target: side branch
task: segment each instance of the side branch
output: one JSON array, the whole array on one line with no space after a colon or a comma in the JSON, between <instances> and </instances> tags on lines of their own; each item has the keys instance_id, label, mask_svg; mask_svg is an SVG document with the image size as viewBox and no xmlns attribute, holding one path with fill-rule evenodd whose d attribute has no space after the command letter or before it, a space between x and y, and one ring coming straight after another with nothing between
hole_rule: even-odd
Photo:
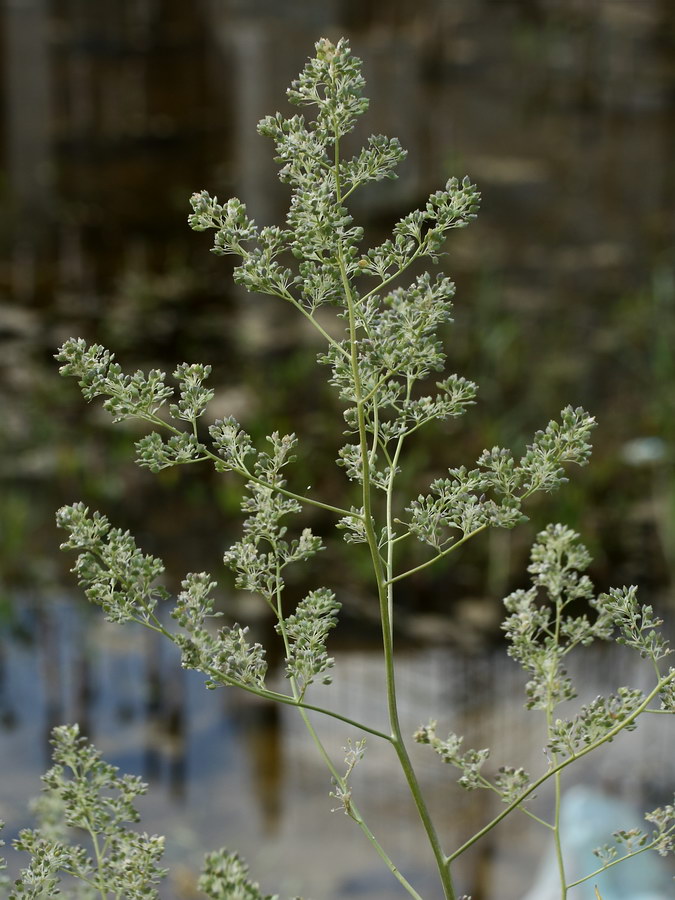
<instances>
[{"instance_id":1,"label":"side branch","mask_svg":"<svg viewBox=\"0 0 675 900\"><path fill-rule=\"evenodd\" d=\"M302 709L316 712L343 722L351 726L388 742L392 742L391 736L371 726L365 724L332 710L298 700L292 696L263 688L258 688L252 685L248 685L223 675L220 671L209 667L200 671L218 680L225 685L239 688L258 697ZM176 643L172 632L165 628L154 614L150 614L153 622L138 618L134 619L137 623L149 628L169 639L172 643Z\"/></svg>"},{"instance_id":2,"label":"side branch","mask_svg":"<svg viewBox=\"0 0 675 900\"><path fill-rule=\"evenodd\" d=\"M288 490L282 487L274 485L254 475L247 469L239 467L231 467L226 470L236 473L246 480L277 492L302 504L306 504L332 512L341 517L346 517L361 520L362 516L352 510L347 510ZM182 435L184 432L157 416L143 416L144 420L150 423L164 428L177 435ZM185 460L186 463L205 461L209 459L222 467L223 459L205 447L204 450L205 456L192 460ZM176 464L184 464L184 461L177 461Z\"/></svg>"},{"instance_id":3,"label":"side branch","mask_svg":"<svg viewBox=\"0 0 675 900\"><path fill-rule=\"evenodd\" d=\"M638 849L625 855L611 861L587 875L573 882L566 885L567 889L575 887L601 874L619 863L623 862L649 850L654 849L658 843L657 839Z\"/></svg>"},{"instance_id":4,"label":"side branch","mask_svg":"<svg viewBox=\"0 0 675 900\"><path fill-rule=\"evenodd\" d=\"M455 542L434 557L415 567L391 578L386 584L393 584L418 572L423 570L436 563L447 556L471 538L483 531L488 527L487 523L466 534L459 540Z\"/></svg>"},{"instance_id":5,"label":"side branch","mask_svg":"<svg viewBox=\"0 0 675 900\"><path fill-rule=\"evenodd\" d=\"M274 294L288 302L301 313L322 336L332 346L348 360L350 355L339 342L334 339L317 321L312 314L305 309L302 305L288 290L277 292Z\"/></svg>"},{"instance_id":6,"label":"side branch","mask_svg":"<svg viewBox=\"0 0 675 900\"><path fill-rule=\"evenodd\" d=\"M423 253L423 246L421 242L418 247L406 263L398 268L395 272L380 281L380 283L363 296L362 300L365 301L381 291L386 286L401 276Z\"/></svg>"},{"instance_id":7,"label":"side branch","mask_svg":"<svg viewBox=\"0 0 675 900\"><path fill-rule=\"evenodd\" d=\"M297 501L300 503L309 505L332 512L342 517L347 517L359 520L363 520L363 516L355 512L331 505L307 496L294 493L283 488L276 486L253 475L246 470L238 469L229 469L240 475L248 481L256 483ZM216 460L223 461L213 453L208 455Z\"/></svg>"},{"instance_id":8,"label":"side branch","mask_svg":"<svg viewBox=\"0 0 675 900\"><path fill-rule=\"evenodd\" d=\"M557 765L550 769L528 787L525 791L453 853L446 857L446 862L448 866L475 843L488 833L544 783L574 762L592 752L615 737L645 711L650 702L658 695L665 685L675 680L675 672L663 677L635 710L600 738L577 753L570 756Z\"/></svg>"}]
</instances>

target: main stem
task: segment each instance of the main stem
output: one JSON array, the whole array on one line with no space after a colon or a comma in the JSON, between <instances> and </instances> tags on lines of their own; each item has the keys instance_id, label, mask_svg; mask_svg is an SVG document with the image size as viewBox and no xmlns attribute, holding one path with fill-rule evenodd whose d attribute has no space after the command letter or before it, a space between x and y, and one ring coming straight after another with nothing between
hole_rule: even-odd
<instances>
[{"instance_id":1,"label":"main stem","mask_svg":"<svg viewBox=\"0 0 675 900\"><path fill-rule=\"evenodd\" d=\"M567 883L560 831L561 797L561 773L558 769L554 776L555 803L554 824L554 843L561 890L561 900L567 900ZM549 685L546 715L547 737L550 742L552 736L552 724L555 701L553 695L553 681L559 670L559 665L554 673L549 676ZM563 601L561 596L557 595L555 599L555 628L554 635L556 651L559 645L562 616ZM554 767L559 767L559 756L554 750L551 755ZM558 557L559 566L563 566L560 551Z\"/></svg>"},{"instance_id":2,"label":"main stem","mask_svg":"<svg viewBox=\"0 0 675 900\"><path fill-rule=\"evenodd\" d=\"M383 641L388 709L391 732L391 740L428 839L435 859L446 900L456 900L456 894L447 862L403 739L398 713L393 652L393 634L390 610L393 597L390 581L391 571L385 571L373 522L371 495L370 466L370 454L364 409L365 403L358 363L358 351L354 302L341 241L338 235L338 260L348 313L351 366L354 383L362 467L363 509L366 536L377 585ZM335 131L335 169L336 201L340 206L342 202L339 167L339 133ZM390 481L393 486L393 466ZM390 538L391 524L390 519L388 523Z\"/></svg>"},{"instance_id":3,"label":"main stem","mask_svg":"<svg viewBox=\"0 0 675 900\"><path fill-rule=\"evenodd\" d=\"M561 796L561 773L558 769L554 775L555 807L553 828L556 859L560 882L561 894L560 893L561 900L566 900L568 895L565 869L560 830ZM547 731L550 737L552 721L551 711L547 709ZM551 753L552 759L554 767L559 766L559 759L557 753Z\"/></svg>"}]
</instances>

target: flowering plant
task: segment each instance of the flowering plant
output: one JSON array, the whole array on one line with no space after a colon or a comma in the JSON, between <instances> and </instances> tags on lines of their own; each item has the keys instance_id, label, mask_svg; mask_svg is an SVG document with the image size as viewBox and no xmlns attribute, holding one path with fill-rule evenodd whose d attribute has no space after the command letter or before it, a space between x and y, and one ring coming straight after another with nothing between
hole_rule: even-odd
<instances>
[{"instance_id":1,"label":"flowering plant","mask_svg":"<svg viewBox=\"0 0 675 900\"><path fill-rule=\"evenodd\" d=\"M398 761L434 857L444 898L457 900L452 863L510 814L528 814L554 835L562 900L572 887L640 852L673 850L675 811L671 804L647 814L648 830L616 833L614 844L598 850L599 869L570 884L560 834L561 779L568 766L636 726L642 713L675 713L675 669L663 667L669 649L651 608L640 604L632 586L597 596L585 573L590 557L571 528L553 524L538 535L531 557L532 586L507 596L504 628L510 656L527 672L526 705L544 714L547 737L545 769L534 776L517 766L503 766L493 778L484 773L489 749L464 749L459 735L438 736L436 722L423 723L413 737L456 770L465 790L489 789L504 802L501 811L456 849L446 848L427 806L399 721L394 639L398 584L459 551L463 544L490 528L512 528L524 520L528 497L560 488L568 464L586 465L594 419L583 410L569 407L536 434L520 457L501 447L486 448L473 465L451 468L416 498L401 496L400 476L413 435L429 422L462 416L475 400L477 386L457 374L429 383L446 363L438 329L451 320L454 285L445 274L404 277L419 261L436 264L449 231L467 226L476 215L480 195L470 180L452 178L420 208L403 217L383 244L363 249L363 229L354 223L346 201L365 183L391 178L405 154L397 139L375 135L355 156L343 157L343 141L367 107L359 63L345 42L318 41L315 54L288 92L290 103L311 113L263 118L257 130L274 142L280 178L292 191L285 225L258 227L237 198L221 203L205 191L192 195L191 228L214 233L213 253L235 256L234 280L248 291L277 296L305 319L325 343L319 359L343 407L340 426L349 435L336 460L359 495L354 505L338 507L292 485L298 437L274 431L260 447L232 416L204 425L213 392L207 385L209 365L180 363L169 385L162 371L124 373L107 348L69 339L58 352L62 375L75 377L87 401L100 396L114 421L137 417L152 429L136 444L138 464L156 472L171 466L203 463L245 483L242 536L223 555L237 588L257 595L271 610L283 651L287 691L269 685L266 651L239 622L216 627L216 582L208 573L188 573L174 602L162 584L163 562L139 549L133 537L79 502L59 510L57 520L67 536L62 548L78 553L74 571L87 596L112 623L137 622L178 645L183 667L203 672L209 689L227 685L296 708L330 775L333 795L409 895L420 900L420 894L391 858L360 811L349 778L366 750L366 739L387 743ZM16 845L34 859L14 886L11 897L50 897L64 878L81 882L83 896L156 897L162 840L128 832L122 822L135 819L131 800L143 787L104 763L71 726L54 732L56 766L47 775L39 829L23 833ZM330 681L333 662L326 643L337 622L341 604L332 588L319 584L296 604L286 598L287 567L310 561L325 548L320 537L291 523L306 505L329 511L345 542L365 544L370 561L372 596L379 610L389 725L384 731L312 702L312 684ZM635 650L653 669L652 685L645 691L626 687L590 703L570 719L556 715L558 704L577 696L564 661L578 647L615 638ZM239 857L224 851L209 856L199 888L211 898L261 898ZM307 711L339 719L359 733L346 749L346 771L339 767ZM429 548L425 561L407 570L399 568L398 545L413 538ZM550 781L555 797L551 821L534 816L526 801ZM62 836L72 826L89 834L89 851ZM172 626L157 608L171 603ZM118 800L100 791L118 791Z\"/></svg>"}]
</instances>

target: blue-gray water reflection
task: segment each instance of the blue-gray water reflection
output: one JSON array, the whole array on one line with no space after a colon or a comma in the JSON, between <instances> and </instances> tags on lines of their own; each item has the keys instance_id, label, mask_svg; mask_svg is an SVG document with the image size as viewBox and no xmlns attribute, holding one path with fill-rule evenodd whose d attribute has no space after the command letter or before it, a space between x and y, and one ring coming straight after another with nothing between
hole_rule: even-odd
<instances>
[{"instance_id":1,"label":"blue-gray water reflection","mask_svg":"<svg viewBox=\"0 0 675 900\"><path fill-rule=\"evenodd\" d=\"M37 608L23 602L22 640L2 641L0 757L11 762L11 774L0 785L0 817L8 822L7 838L30 821L26 801L38 792L39 776L48 765L48 731L53 724L78 720L111 762L150 781L150 792L141 804L143 829L167 834L167 857L173 872L161 895L168 900L196 897L195 875L204 852L223 844L243 852L264 889L328 900L351 897L378 900L399 896L398 887L352 822L340 812L331 813L330 780L294 710L266 705L233 690L205 691L201 676L180 671L173 648L137 629L111 626L70 598L57 598ZM523 708L522 679L515 665L500 651L467 655L445 645L403 650L398 669L402 722L408 735L433 715L441 728L466 735L467 746L494 747L494 763L522 765L531 772L540 772L544 764L541 721ZM431 860L390 750L372 738L354 780L355 797L377 837L428 900L438 896ZM584 782L645 809L668 801L675 779L672 724L655 715L611 747L600 765L591 758L567 783ZM499 829L457 868L462 888L476 900L518 900L534 885L537 863L547 850L546 835L524 815ZM381 656L374 648L337 651L335 685L316 690L316 701L386 729ZM420 775L448 846L456 846L491 817L496 808L486 792L462 793L453 786L452 773L426 748L412 746ZM585 701L625 683L645 687L649 675L617 646L581 656L571 670ZM314 717L323 738L337 759L353 731L335 720ZM543 792L532 808L544 816L549 810L550 798ZM9 852L11 869L19 866L19 854ZM632 827L637 821L611 825Z\"/></svg>"}]
</instances>

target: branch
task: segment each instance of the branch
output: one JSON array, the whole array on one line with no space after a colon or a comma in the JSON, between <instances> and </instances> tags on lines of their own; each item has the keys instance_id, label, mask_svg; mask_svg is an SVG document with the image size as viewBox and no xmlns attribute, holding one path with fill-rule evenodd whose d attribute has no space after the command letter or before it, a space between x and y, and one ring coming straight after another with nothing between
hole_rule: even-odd
<instances>
[{"instance_id":1,"label":"branch","mask_svg":"<svg viewBox=\"0 0 675 900\"><path fill-rule=\"evenodd\" d=\"M245 479L277 492L296 501L332 512L342 517L348 517L356 519L363 519L358 513L328 504L310 497L304 496L272 484L254 475L245 468L232 467L227 470L236 473ZM157 416L149 416L145 415L140 418L152 424L163 427L177 435L186 433ZM176 461L174 465L181 465L187 463L206 461L208 458L222 466L223 459L205 447L204 451L206 455L192 460Z\"/></svg>"},{"instance_id":2,"label":"branch","mask_svg":"<svg viewBox=\"0 0 675 900\"><path fill-rule=\"evenodd\" d=\"M473 531L466 534L459 540L455 542L436 556L417 566L398 575L391 578L387 583L387 585L395 583L420 571L434 564L448 555L467 541L487 528L488 524L483 524Z\"/></svg>"},{"instance_id":3,"label":"branch","mask_svg":"<svg viewBox=\"0 0 675 900\"><path fill-rule=\"evenodd\" d=\"M531 794L552 777L577 760L584 757L612 739L646 710L648 705L663 688L668 683L675 679L675 672L661 679L640 705L628 716L609 731L602 737L579 752L569 757L556 766L550 769L534 782L515 800L490 822L466 842L457 850L446 858L447 866L491 830L517 807Z\"/></svg>"},{"instance_id":4,"label":"branch","mask_svg":"<svg viewBox=\"0 0 675 900\"><path fill-rule=\"evenodd\" d=\"M305 710L314 711L343 722L362 731L391 743L392 737L375 728L332 710L298 700L289 695L244 684L223 674L215 669L208 667L200 671L229 686L240 688L247 692L263 698ZM177 643L174 639L174 634L164 627L154 614L150 614L155 624L139 618L133 620L168 638L173 643Z\"/></svg>"},{"instance_id":5,"label":"branch","mask_svg":"<svg viewBox=\"0 0 675 900\"><path fill-rule=\"evenodd\" d=\"M573 882L566 885L566 889L572 888L592 878L601 874L615 865L649 850L653 849L657 845L658 841L656 839L643 847L622 856L605 864L593 872Z\"/></svg>"}]
</instances>

